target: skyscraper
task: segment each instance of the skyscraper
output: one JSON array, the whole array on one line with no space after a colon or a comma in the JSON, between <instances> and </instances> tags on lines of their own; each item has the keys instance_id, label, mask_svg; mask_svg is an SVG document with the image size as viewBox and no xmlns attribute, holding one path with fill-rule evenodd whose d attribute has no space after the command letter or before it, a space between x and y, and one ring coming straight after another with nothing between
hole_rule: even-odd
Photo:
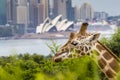
<instances>
[{"instance_id":1,"label":"skyscraper","mask_svg":"<svg viewBox=\"0 0 120 80\"><path fill-rule=\"evenodd\" d=\"M25 25L25 33L28 29L29 27L29 31L33 31L33 33L35 29L37 25L38 25L44 21L44 18L45 20L48 16L49 18L49 9L50 11L49 6L49 0L7 0L7 23L20 25ZM4 1L6 0L2 0Z\"/></svg>"},{"instance_id":2,"label":"skyscraper","mask_svg":"<svg viewBox=\"0 0 120 80\"><path fill-rule=\"evenodd\" d=\"M0 25L2 25L6 24L6 0L0 0Z\"/></svg>"},{"instance_id":3,"label":"skyscraper","mask_svg":"<svg viewBox=\"0 0 120 80\"><path fill-rule=\"evenodd\" d=\"M45 18L46 19L49 15L49 0L29 0L29 13L30 21L30 25L34 27L35 29L36 27L36 26L43 22Z\"/></svg>"},{"instance_id":4,"label":"skyscraper","mask_svg":"<svg viewBox=\"0 0 120 80\"><path fill-rule=\"evenodd\" d=\"M87 2L83 4L80 8L80 19L83 20L92 20L94 16L94 12L92 6Z\"/></svg>"},{"instance_id":5,"label":"skyscraper","mask_svg":"<svg viewBox=\"0 0 120 80\"><path fill-rule=\"evenodd\" d=\"M66 0L66 9L67 19L69 20L73 20L74 16L73 13L74 15L73 11L72 4L71 0Z\"/></svg>"},{"instance_id":6,"label":"skyscraper","mask_svg":"<svg viewBox=\"0 0 120 80\"><path fill-rule=\"evenodd\" d=\"M40 0L40 3L43 4L43 20L45 20L48 16L49 18L49 9L50 11L49 6L49 0Z\"/></svg>"},{"instance_id":7,"label":"skyscraper","mask_svg":"<svg viewBox=\"0 0 120 80\"><path fill-rule=\"evenodd\" d=\"M15 9L16 11L15 6L15 0L7 0L7 23L12 24L13 24L15 17Z\"/></svg>"},{"instance_id":8,"label":"skyscraper","mask_svg":"<svg viewBox=\"0 0 120 80\"><path fill-rule=\"evenodd\" d=\"M24 24L25 26L25 34L27 32L27 28L29 23L29 3L27 3L27 0L18 0L17 3L16 12L17 14L16 19L17 17L17 22L15 23L20 24Z\"/></svg>"},{"instance_id":9,"label":"skyscraper","mask_svg":"<svg viewBox=\"0 0 120 80\"><path fill-rule=\"evenodd\" d=\"M38 0L29 0L29 13L30 25L31 27L36 28L36 27L38 24L38 9L37 4L38 6Z\"/></svg>"},{"instance_id":10,"label":"skyscraper","mask_svg":"<svg viewBox=\"0 0 120 80\"><path fill-rule=\"evenodd\" d=\"M56 16L61 14L63 17L62 16L63 19L67 18L66 5L66 0L54 0L53 2L54 8L53 6L54 10L53 8L53 13L55 16L56 18Z\"/></svg>"},{"instance_id":11,"label":"skyscraper","mask_svg":"<svg viewBox=\"0 0 120 80\"><path fill-rule=\"evenodd\" d=\"M29 4L29 2L27 5L27 0L18 0L16 10L17 8L17 24L28 24L28 19L29 21L28 16L29 18L29 11L28 13L29 10L29 6L28 8Z\"/></svg>"},{"instance_id":12,"label":"skyscraper","mask_svg":"<svg viewBox=\"0 0 120 80\"><path fill-rule=\"evenodd\" d=\"M97 20L106 20L108 16L108 13L104 12L94 12L94 18Z\"/></svg>"},{"instance_id":13,"label":"skyscraper","mask_svg":"<svg viewBox=\"0 0 120 80\"><path fill-rule=\"evenodd\" d=\"M74 9L74 13L76 14L74 14L75 18L76 21L80 19L80 6L76 5Z\"/></svg>"},{"instance_id":14,"label":"skyscraper","mask_svg":"<svg viewBox=\"0 0 120 80\"><path fill-rule=\"evenodd\" d=\"M43 22L45 18L44 9L44 5L40 3L38 5L38 25Z\"/></svg>"},{"instance_id":15,"label":"skyscraper","mask_svg":"<svg viewBox=\"0 0 120 80\"><path fill-rule=\"evenodd\" d=\"M54 17L58 16L58 9L57 11L58 7L58 0L53 0L53 13Z\"/></svg>"}]
</instances>

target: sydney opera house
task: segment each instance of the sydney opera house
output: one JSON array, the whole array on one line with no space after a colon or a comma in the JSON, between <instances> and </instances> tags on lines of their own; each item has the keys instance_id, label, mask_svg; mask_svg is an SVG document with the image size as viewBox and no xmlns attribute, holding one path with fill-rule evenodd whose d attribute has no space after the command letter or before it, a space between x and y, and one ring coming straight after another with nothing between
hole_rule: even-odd
<instances>
[{"instance_id":1,"label":"sydney opera house","mask_svg":"<svg viewBox=\"0 0 120 80\"><path fill-rule=\"evenodd\" d=\"M50 18L46 18L43 23L42 22L39 26L38 25L36 29L36 33L40 33L49 32L64 31L68 31L72 30L73 26L74 28L74 23L71 21L66 20L68 19L62 19L62 15L60 15L58 16L52 20Z\"/></svg>"}]
</instances>

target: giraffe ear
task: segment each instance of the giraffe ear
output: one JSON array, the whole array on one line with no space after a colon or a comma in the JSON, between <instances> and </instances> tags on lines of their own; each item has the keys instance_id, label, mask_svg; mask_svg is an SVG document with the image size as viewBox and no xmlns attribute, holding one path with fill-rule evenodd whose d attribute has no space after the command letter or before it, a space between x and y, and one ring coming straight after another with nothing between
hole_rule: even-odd
<instances>
[{"instance_id":1,"label":"giraffe ear","mask_svg":"<svg viewBox=\"0 0 120 80\"><path fill-rule=\"evenodd\" d=\"M100 36L100 33L97 33L93 35L90 37L90 42L96 42Z\"/></svg>"},{"instance_id":2,"label":"giraffe ear","mask_svg":"<svg viewBox=\"0 0 120 80\"><path fill-rule=\"evenodd\" d=\"M80 29L79 34L85 34L88 26L88 23L82 23L82 25Z\"/></svg>"},{"instance_id":3,"label":"giraffe ear","mask_svg":"<svg viewBox=\"0 0 120 80\"><path fill-rule=\"evenodd\" d=\"M71 32L70 36L66 44L61 47L60 49L64 48L66 46L72 41L76 34L72 32Z\"/></svg>"}]
</instances>

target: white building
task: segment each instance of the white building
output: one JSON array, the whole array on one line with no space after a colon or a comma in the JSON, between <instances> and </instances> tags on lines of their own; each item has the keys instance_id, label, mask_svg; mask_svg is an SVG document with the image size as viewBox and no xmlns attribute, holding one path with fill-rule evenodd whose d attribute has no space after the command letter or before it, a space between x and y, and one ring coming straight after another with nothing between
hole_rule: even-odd
<instances>
[{"instance_id":1,"label":"white building","mask_svg":"<svg viewBox=\"0 0 120 80\"><path fill-rule=\"evenodd\" d=\"M52 20L48 18L46 18L46 19L43 23L38 26L37 25L36 33L40 33L49 32L59 31L63 31L70 30L72 27L73 29L74 24L73 26L74 23L72 21L68 21L67 19L62 20L62 15L57 16L55 19Z\"/></svg>"}]
</instances>

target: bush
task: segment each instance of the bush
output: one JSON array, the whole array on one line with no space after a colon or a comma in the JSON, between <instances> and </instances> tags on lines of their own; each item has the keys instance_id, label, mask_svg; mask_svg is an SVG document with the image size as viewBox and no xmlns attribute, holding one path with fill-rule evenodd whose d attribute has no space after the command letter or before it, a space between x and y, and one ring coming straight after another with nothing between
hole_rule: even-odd
<instances>
[{"instance_id":1,"label":"bush","mask_svg":"<svg viewBox=\"0 0 120 80\"><path fill-rule=\"evenodd\" d=\"M100 78L100 74L99 70L97 66L91 58L87 56L81 57L83 58L68 59L58 63L53 62L51 59L47 59L43 56L41 59L41 55L37 55L37 57L34 56L36 55L28 55L30 56L26 58L25 59L26 55L22 55L21 57L18 55L14 55L16 56L10 56L8 61L8 57L1 58L0 57L1 61L6 61L2 63L5 65L0 64L0 80L99 80ZM39 62L35 60L40 60L40 62Z\"/></svg>"},{"instance_id":2,"label":"bush","mask_svg":"<svg viewBox=\"0 0 120 80\"><path fill-rule=\"evenodd\" d=\"M82 57L84 58L78 58L65 60L61 62L57 63L51 62L52 61L45 62L44 68L42 73L37 73L36 76L36 80L98 80L100 79L100 75L99 70L97 66L91 58L87 56Z\"/></svg>"},{"instance_id":3,"label":"bush","mask_svg":"<svg viewBox=\"0 0 120 80\"><path fill-rule=\"evenodd\" d=\"M107 46L107 47L111 49L111 51L113 51L119 58L120 56L120 28L118 28L115 34L114 33L110 39L103 38L102 37L101 42Z\"/></svg>"}]
</instances>

